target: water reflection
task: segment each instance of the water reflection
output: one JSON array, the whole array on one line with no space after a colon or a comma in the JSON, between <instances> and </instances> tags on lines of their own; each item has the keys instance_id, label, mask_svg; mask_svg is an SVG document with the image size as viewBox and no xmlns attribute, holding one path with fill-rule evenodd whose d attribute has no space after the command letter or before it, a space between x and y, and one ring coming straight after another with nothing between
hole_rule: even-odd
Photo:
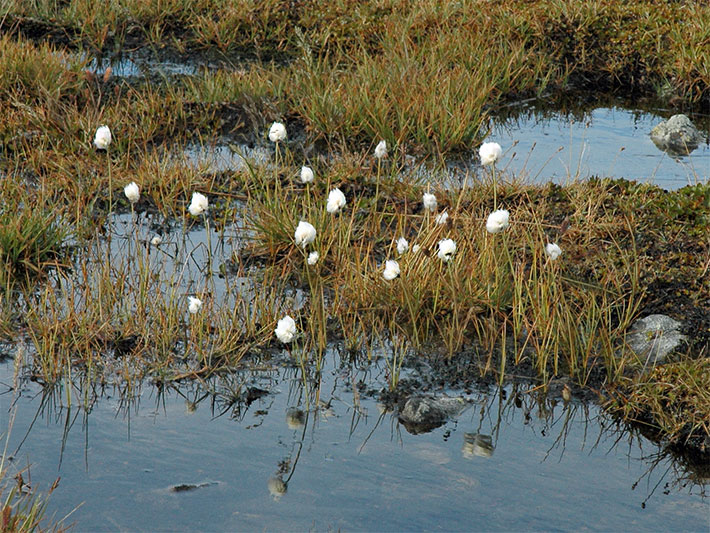
<instances>
[{"instance_id":1,"label":"water reflection","mask_svg":"<svg viewBox=\"0 0 710 533\"><path fill-rule=\"evenodd\" d=\"M383 525L394 516L388 503L404 505L399 498L406 499L409 518L424 521L417 494L434 492L443 479L462 494L444 490L452 517L470 503L470 493L485 475L488 486L541 490L540 499L523 503L545 506L545 486L536 481L537 471L564 486L580 476L609 489L621 503L640 490L643 505L666 497L696 505L704 493L708 472L664 446L653 444L640 434L614 422L596 408L574 399L566 402L537 388L521 384L472 390L465 398L472 406L429 433L414 435L401 431L397 410L380 390L387 390L386 365L345 363L330 351L321 372L304 372L283 355L205 380L140 387L96 386L77 373L71 387L42 388L21 379L14 388L7 363L0 382L21 414L11 438L13 455L26 454L33 464L33 478L50 486L60 469L62 483L52 497L61 510L86 502L76 515L83 529L96 529L92 516L101 516L105 494L99 487L124 486L125 495L111 500L113 507L136 506L159 516L170 529L169 518L147 509L166 504L161 494L180 494L180 505L197 515L207 496L215 503L207 506L212 521L220 516L219 506L227 494L237 495L241 511L254 513L265 504L253 490L253 481L261 478L263 496L287 513L316 514L313 502L349 517L340 527L376 528L344 502L351 500L372 506L372 519ZM225 522L184 522L191 528L241 529L224 517ZM278 513L268 519L263 514L249 529L279 528ZM120 514L113 517L115 527L137 529L135 524ZM133 501L145 483L154 496ZM485 498L475 510L495 522L495 517L486 515ZM466 523L444 522L454 529L466 529ZM518 509L501 503L508 515L515 516ZM200 490L165 491L165 487L184 487ZM90 482L96 495L80 489ZM298 520L291 527L311 527ZM523 527L524 522L513 522L508 527Z\"/></svg>"}]
</instances>

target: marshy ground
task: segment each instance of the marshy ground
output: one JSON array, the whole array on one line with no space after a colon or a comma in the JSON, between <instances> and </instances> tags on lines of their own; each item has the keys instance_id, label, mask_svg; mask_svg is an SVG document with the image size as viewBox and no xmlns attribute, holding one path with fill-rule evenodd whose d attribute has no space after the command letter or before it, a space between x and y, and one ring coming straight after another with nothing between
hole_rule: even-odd
<instances>
[{"instance_id":1,"label":"marshy ground","mask_svg":"<svg viewBox=\"0 0 710 533\"><path fill-rule=\"evenodd\" d=\"M603 92L661 104L669 111L709 115L710 9L701 2L507 2L503 5L460 2L217 3L205 0L106 4L78 0L70 2L10 2L0 12L0 261L0 332L8 352L19 353L17 371L49 389L77 379L79 389L110 385L128 392L147 381L161 387L220 378L258 360L287 353L308 383L322 372L326 352L337 344L344 359L386 359L387 387L381 399L392 406L408 394L482 383L524 382L556 396L561 382L578 399L591 399L701 464L707 463L710 429L710 197L707 169L698 169L697 179L677 191L605 175L559 184L546 182L545 169L533 184L495 164L462 169L453 184L445 162L478 150L509 103L536 97L561 106L572 96ZM653 370L625 342L628 329L637 318L660 312L680 320L689 342ZM232 150L240 164L223 170L193 162L190 153L218 145ZM490 213L507 209L510 225L497 234L485 230ZM294 318L295 334L286 344L273 333L286 314ZM101 124L110 127L112 139L105 149L95 148L95 133ZM316 233L304 246L295 230L301 220L311 224ZM287 137L272 142L268 131L274 122L285 123ZM209 199L207 211L190 209L196 191ZM401 372L423 366L430 372L400 381ZM563 255L553 260L545 251L547 243L558 243ZM341 190L346 204L327 205L333 189ZM131 204L123 188L134 182L140 198ZM383 276L387 260L397 260L397 274ZM387 141L386 156L373 155L379 140ZM422 203L425 192L437 198L431 210ZM445 255L442 241L453 240L456 251ZM313 180L304 183L301 167L312 168ZM40 509L22 510L32 521Z\"/></svg>"}]
</instances>

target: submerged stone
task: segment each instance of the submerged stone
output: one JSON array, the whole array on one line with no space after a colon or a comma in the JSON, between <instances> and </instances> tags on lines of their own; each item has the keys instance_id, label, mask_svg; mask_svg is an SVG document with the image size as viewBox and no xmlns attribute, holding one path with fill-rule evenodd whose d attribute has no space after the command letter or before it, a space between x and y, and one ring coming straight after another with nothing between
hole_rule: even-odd
<instances>
[{"instance_id":1,"label":"submerged stone","mask_svg":"<svg viewBox=\"0 0 710 533\"><path fill-rule=\"evenodd\" d=\"M626 338L626 342L636 355L644 361L644 366L653 366L665 362L667 355L681 346L688 338L680 332L682 323L666 315L657 314L645 317L636 321L631 327Z\"/></svg>"},{"instance_id":2,"label":"submerged stone","mask_svg":"<svg viewBox=\"0 0 710 533\"><path fill-rule=\"evenodd\" d=\"M409 433L416 434L428 432L444 424L450 417L459 415L465 408L467 404L465 400L461 398L450 398L446 397L438 398L434 398L422 396L408 398L399 413L399 420L405 427Z\"/></svg>"},{"instance_id":3,"label":"submerged stone","mask_svg":"<svg viewBox=\"0 0 710 533\"><path fill-rule=\"evenodd\" d=\"M686 115L678 114L659 124L652 129L650 135L653 142L659 149L667 152L673 155L687 155L691 152L696 149L702 140L702 136Z\"/></svg>"}]
</instances>

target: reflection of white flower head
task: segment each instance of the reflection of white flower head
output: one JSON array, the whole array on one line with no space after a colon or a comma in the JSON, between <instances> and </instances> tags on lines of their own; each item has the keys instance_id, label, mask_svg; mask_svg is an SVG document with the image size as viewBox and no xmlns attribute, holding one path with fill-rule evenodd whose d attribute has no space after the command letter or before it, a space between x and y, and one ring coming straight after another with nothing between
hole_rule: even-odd
<instances>
[{"instance_id":1,"label":"reflection of white flower head","mask_svg":"<svg viewBox=\"0 0 710 533\"><path fill-rule=\"evenodd\" d=\"M287 492L287 484L279 477L275 476L268 480L267 485L269 492L275 501L279 501L283 495Z\"/></svg>"}]
</instances>

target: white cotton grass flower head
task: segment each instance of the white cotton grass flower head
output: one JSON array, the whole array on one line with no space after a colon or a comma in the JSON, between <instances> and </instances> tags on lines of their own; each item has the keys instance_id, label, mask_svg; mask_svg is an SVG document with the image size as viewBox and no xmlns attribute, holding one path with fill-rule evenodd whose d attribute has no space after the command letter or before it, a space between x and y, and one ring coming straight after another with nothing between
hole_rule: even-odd
<instances>
[{"instance_id":1,"label":"white cotton grass flower head","mask_svg":"<svg viewBox=\"0 0 710 533\"><path fill-rule=\"evenodd\" d=\"M437 216L435 220L436 224L442 225L446 224L449 218L448 211L444 211L438 215Z\"/></svg>"},{"instance_id":2,"label":"white cotton grass flower head","mask_svg":"<svg viewBox=\"0 0 710 533\"><path fill-rule=\"evenodd\" d=\"M379 160L387 156L387 144L385 140L381 140L377 145L374 151L374 153L375 157Z\"/></svg>"},{"instance_id":3,"label":"white cotton grass flower head","mask_svg":"<svg viewBox=\"0 0 710 533\"><path fill-rule=\"evenodd\" d=\"M383 278L388 281L390 281L394 279L400 275L400 268L398 262L394 260L387 260L385 263L385 268L383 272Z\"/></svg>"},{"instance_id":4,"label":"white cotton grass flower head","mask_svg":"<svg viewBox=\"0 0 710 533\"><path fill-rule=\"evenodd\" d=\"M124 187L124 194L131 204L135 204L139 200L140 196L140 191L139 187L134 181Z\"/></svg>"},{"instance_id":5,"label":"white cotton grass flower head","mask_svg":"<svg viewBox=\"0 0 710 533\"><path fill-rule=\"evenodd\" d=\"M496 210L490 214L487 220L486 227L487 231L492 234L500 233L509 227L509 211L505 210Z\"/></svg>"},{"instance_id":6,"label":"white cotton grass flower head","mask_svg":"<svg viewBox=\"0 0 710 533\"><path fill-rule=\"evenodd\" d=\"M405 253L409 248L409 244L406 238L402 237L400 237L397 241L396 246L398 254L401 255Z\"/></svg>"},{"instance_id":7,"label":"white cotton grass flower head","mask_svg":"<svg viewBox=\"0 0 710 533\"><path fill-rule=\"evenodd\" d=\"M417 254L421 249L421 245L417 244L416 244L412 246L412 252L413 254Z\"/></svg>"},{"instance_id":8,"label":"white cotton grass flower head","mask_svg":"<svg viewBox=\"0 0 710 533\"><path fill-rule=\"evenodd\" d=\"M482 144L479 150L479 154L481 161L482 165L486 166L495 163L500 157L502 153L502 148L498 143L494 142L487 142Z\"/></svg>"},{"instance_id":9,"label":"white cotton grass flower head","mask_svg":"<svg viewBox=\"0 0 710 533\"><path fill-rule=\"evenodd\" d=\"M326 209L328 212L334 214L339 212L346 204L346 199L344 193L338 188L337 188L330 191L327 202Z\"/></svg>"},{"instance_id":10,"label":"white cotton grass flower head","mask_svg":"<svg viewBox=\"0 0 710 533\"><path fill-rule=\"evenodd\" d=\"M300 173L300 176L301 182L305 184L313 181L314 177L314 173L312 169L311 168L306 166L302 166Z\"/></svg>"},{"instance_id":11,"label":"white cotton grass flower head","mask_svg":"<svg viewBox=\"0 0 710 533\"><path fill-rule=\"evenodd\" d=\"M312 251L308 256L307 261L308 265L312 265L311 266L315 265L318 261L320 257L318 251Z\"/></svg>"},{"instance_id":12,"label":"white cotton grass flower head","mask_svg":"<svg viewBox=\"0 0 710 533\"><path fill-rule=\"evenodd\" d=\"M286 344L291 342L295 337L297 333L296 326L294 319L288 315L286 315L278 321L276 329L274 330L277 337L280 341Z\"/></svg>"},{"instance_id":13,"label":"white cotton grass flower head","mask_svg":"<svg viewBox=\"0 0 710 533\"><path fill-rule=\"evenodd\" d=\"M545 250L546 255L550 257L551 260L556 260L562 254L562 250L558 244L554 243L547 243Z\"/></svg>"},{"instance_id":14,"label":"white cotton grass flower head","mask_svg":"<svg viewBox=\"0 0 710 533\"><path fill-rule=\"evenodd\" d=\"M207 211L209 203L206 196L198 192L194 192L188 209L191 215L196 216L202 215Z\"/></svg>"},{"instance_id":15,"label":"white cotton grass flower head","mask_svg":"<svg viewBox=\"0 0 710 533\"><path fill-rule=\"evenodd\" d=\"M112 141L112 136L110 128L107 126L103 125L96 129L94 140L94 145L99 149L103 150L107 150Z\"/></svg>"},{"instance_id":16,"label":"white cotton grass flower head","mask_svg":"<svg viewBox=\"0 0 710 533\"><path fill-rule=\"evenodd\" d=\"M438 241L438 250L437 255L442 261L446 262L450 261L454 254L456 250L456 243L452 239L449 238Z\"/></svg>"},{"instance_id":17,"label":"white cotton grass flower head","mask_svg":"<svg viewBox=\"0 0 710 533\"><path fill-rule=\"evenodd\" d=\"M156 246L160 245L162 242L162 237L159 235L155 235L151 240L151 245Z\"/></svg>"},{"instance_id":18,"label":"white cotton grass flower head","mask_svg":"<svg viewBox=\"0 0 710 533\"><path fill-rule=\"evenodd\" d=\"M432 212L436 210L437 206L437 200L435 195L430 193L424 193L422 200L424 208Z\"/></svg>"},{"instance_id":19,"label":"white cotton grass flower head","mask_svg":"<svg viewBox=\"0 0 710 533\"><path fill-rule=\"evenodd\" d=\"M286 128L284 124L280 122L274 122L271 126L269 132L269 139L274 143L285 140L287 136Z\"/></svg>"},{"instance_id":20,"label":"white cotton grass flower head","mask_svg":"<svg viewBox=\"0 0 710 533\"><path fill-rule=\"evenodd\" d=\"M316 236L316 230L314 226L308 222L304 221L300 221L295 231L294 235L294 239L296 244L305 248L306 246L314 241Z\"/></svg>"},{"instance_id":21,"label":"white cotton grass flower head","mask_svg":"<svg viewBox=\"0 0 710 533\"><path fill-rule=\"evenodd\" d=\"M188 309L191 314L195 314L199 312L202 307L203 303L199 298L190 296L188 298Z\"/></svg>"}]
</instances>

